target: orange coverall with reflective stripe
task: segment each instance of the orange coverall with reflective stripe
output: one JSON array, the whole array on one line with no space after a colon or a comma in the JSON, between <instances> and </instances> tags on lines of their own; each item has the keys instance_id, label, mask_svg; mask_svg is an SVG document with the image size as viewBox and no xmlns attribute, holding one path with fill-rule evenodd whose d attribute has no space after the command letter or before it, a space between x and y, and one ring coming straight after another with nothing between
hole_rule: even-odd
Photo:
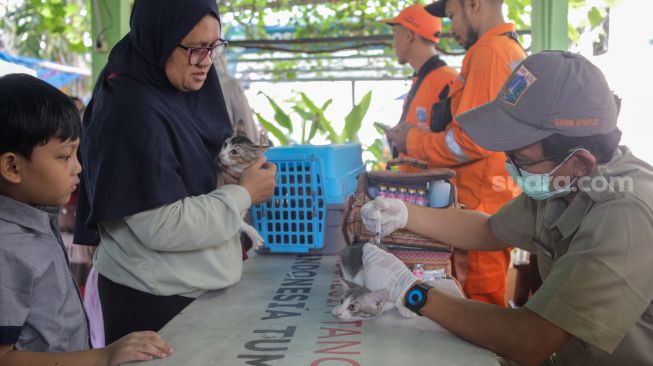
<instances>
[{"instance_id":1,"label":"orange coverall with reflective stripe","mask_svg":"<svg viewBox=\"0 0 653 366\"><path fill-rule=\"evenodd\" d=\"M507 188L505 182L510 182L509 176L505 169L505 155L500 152L493 152L482 148L466 135L454 118L444 131L438 133L428 132L417 129L411 129L407 137L408 156L427 161L431 167L451 167L457 172L453 182L457 186L460 201L469 209L477 210L490 214L494 213L515 195L514 191ZM511 73L514 66L526 56L520 45L504 33L516 31L512 23L504 23L483 34L478 40L466 53L459 78L454 82L451 92L452 100L451 109L454 116L493 100ZM467 251L466 255L467 271L459 279L463 284L463 289L469 298L505 306L505 294L507 269L510 262L510 249L492 252ZM453 254L460 256L464 251Z\"/></svg>"},{"instance_id":2,"label":"orange coverall with reflective stripe","mask_svg":"<svg viewBox=\"0 0 653 366\"><path fill-rule=\"evenodd\" d=\"M441 66L427 74L416 93L408 109L404 122L411 124L425 131L430 131L431 110L433 105L439 102L439 94L447 84L452 84L456 79L458 72L454 69L448 66ZM415 83L418 77L414 76L412 82ZM404 109L405 107L406 99L404 99Z\"/></svg>"}]
</instances>

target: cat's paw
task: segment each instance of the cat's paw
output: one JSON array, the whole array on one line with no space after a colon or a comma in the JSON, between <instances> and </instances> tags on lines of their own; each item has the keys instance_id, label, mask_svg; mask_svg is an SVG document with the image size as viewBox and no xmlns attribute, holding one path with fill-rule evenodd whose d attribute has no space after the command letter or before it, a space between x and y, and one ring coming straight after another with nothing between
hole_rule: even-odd
<instances>
[{"instance_id":1,"label":"cat's paw","mask_svg":"<svg viewBox=\"0 0 653 366\"><path fill-rule=\"evenodd\" d=\"M252 242L252 245L254 250L258 250L264 243L264 239L263 238L254 227L248 224L243 221L242 223L241 221L241 230L249 237Z\"/></svg>"},{"instance_id":2,"label":"cat's paw","mask_svg":"<svg viewBox=\"0 0 653 366\"><path fill-rule=\"evenodd\" d=\"M257 233L254 236L249 238L252 240L253 247L255 250L259 250L259 248L263 246L264 242L263 238Z\"/></svg>"}]
</instances>

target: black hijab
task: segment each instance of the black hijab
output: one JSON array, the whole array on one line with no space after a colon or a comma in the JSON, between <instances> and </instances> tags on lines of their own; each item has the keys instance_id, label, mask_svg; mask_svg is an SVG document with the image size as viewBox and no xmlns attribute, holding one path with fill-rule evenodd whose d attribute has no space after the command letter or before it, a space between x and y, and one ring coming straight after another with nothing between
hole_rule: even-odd
<instances>
[{"instance_id":1,"label":"black hijab","mask_svg":"<svg viewBox=\"0 0 653 366\"><path fill-rule=\"evenodd\" d=\"M131 31L111 50L108 63L99 77L91 100L84 116L80 153L83 169L79 188L75 242L90 245L98 245L97 222L117 219L174 202L186 197L205 194L216 188L216 174L213 159L226 138L233 133L217 75L212 66L201 89L193 92L180 92L168 80L164 71L165 63L180 42L204 16L212 14L219 19L216 0L138 0L134 6L130 21Z\"/></svg>"}]
</instances>

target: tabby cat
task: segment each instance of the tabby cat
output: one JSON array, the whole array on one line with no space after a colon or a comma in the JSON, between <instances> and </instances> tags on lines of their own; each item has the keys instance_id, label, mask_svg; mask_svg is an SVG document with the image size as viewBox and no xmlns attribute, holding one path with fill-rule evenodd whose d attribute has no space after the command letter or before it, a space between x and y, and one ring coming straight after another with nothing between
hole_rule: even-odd
<instances>
[{"instance_id":1,"label":"tabby cat","mask_svg":"<svg viewBox=\"0 0 653 366\"><path fill-rule=\"evenodd\" d=\"M220 152L216 160L216 164L218 168L218 187L224 185L226 181L235 181L234 176L238 176L249 166L253 163L266 151L271 147L266 134L262 132L259 139L259 145L252 142L246 135L243 120L239 120L236 124L233 135L224 142ZM255 228L244 221L247 211L243 211L241 217L240 229L251 239L254 249L258 250L264 241Z\"/></svg>"}]
</instances>

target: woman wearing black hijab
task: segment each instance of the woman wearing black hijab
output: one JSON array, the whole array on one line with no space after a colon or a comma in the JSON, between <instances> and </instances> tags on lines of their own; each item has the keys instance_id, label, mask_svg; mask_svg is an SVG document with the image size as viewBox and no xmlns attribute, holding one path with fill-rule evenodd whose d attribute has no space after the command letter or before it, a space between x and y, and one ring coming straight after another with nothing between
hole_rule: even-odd
<instances>
[{"instance_id":1,"label":"woman wearing black hijab","mask_svg":"<svg viewBox=\"0 0 653 366\"><path fill-rule=\"evenodd\" d=\"M238 185L228 185L215 189L216 175L213 159L232 130L212 60L226 45L220 38L221 25L215 0L138 0L132 13L131 30L112 50L107 65L100 76L85 115L80 155L83 167L78 205L75 243L99 245L93 262L99 273L99 289L104 317L106 341L110 342L134 330L158 330L194 299L207 291L231 286L240 279L242 267L239 231L240 214L251 205L267 201L273 192L276 167L262 160L243 172Z\"/></svg>"}]
</instances>

